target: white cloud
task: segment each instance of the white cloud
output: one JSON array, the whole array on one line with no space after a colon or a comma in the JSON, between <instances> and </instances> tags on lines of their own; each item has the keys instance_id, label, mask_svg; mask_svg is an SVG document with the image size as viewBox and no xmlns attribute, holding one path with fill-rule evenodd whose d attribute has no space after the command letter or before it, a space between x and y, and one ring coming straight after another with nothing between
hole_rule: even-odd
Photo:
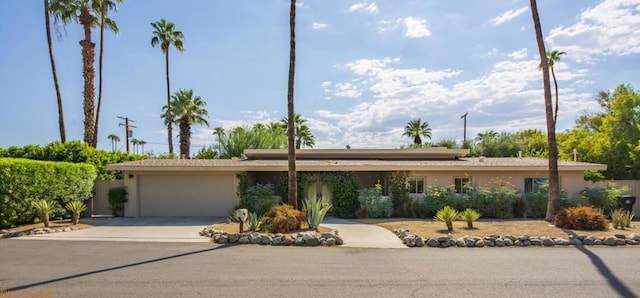
<instances>
[{"instance_id":1,"label":"white cloud","mask_svg":"<svg viewBox=\"0 0 640 298\"><path fill-rule=\"evenodd\" d=\"M515 10L511 10L507 11L502 14L491 19L491 23L495 25L499 25L510 20L511 20L527 11L530 8L526 7L522 7L522 8Z\"/></svg>"},{"instance_id":2,"label":"white cloud","mask_svg":"<svg viewBox=\"0 0 640 298\"><path fill-rule=\"evenodd\" d=\"M315 110L317 117L331 124L332 135L318 146L337 148L349 144L353 148L376 147L395 147L411 142L402 136L402 128L409 119L420 117L432 126L434 141L449 138L461 138L459 115L469 111L469 136L488 129L500 131L514 131L531 128L545 129L545 121L541 77L537 59L523 57L513 61L506 60L495 63L482 75L459 81L462 71L449 69L429 70L422 68L399 68L400 58L361 59L346 63L342 67L352 73L354 77L345 82L327 83L335 92L340 84L347 90L357 88L361 91L360 100L344 111ZM555 67L560 86L560 122L567 123L592 106L592 95L578 91L572 81L583 81L588 74L587 70L571 68L564 62L558 62ZM525 50L512 52L513 56L526 56ZM494 123L488 128L477 123Z\"/></svg>"},{"instance_id":3,"label":"white cloud","mask_svg":"<svg viewBox=\"0 0 640 298\"><path fill-rule=\"evenodd\" d=\"M312 28L316 30L320 30L325 28L328 27L328 24L324 23L319 23L315 22L312 24Z\"/></svg>"},{"instance_id":4,"label":"white cloud","mask_svg":"<svg viewBox=\"0 0 640 298\"><path fill-rule=\"evenodd\" d=\"M527 47L517 51L515 51L511 53L506 55L514 59L522 59L526 57L528 53Z\"/></svg>"},{"instance_id":5,"label":"white cloud","mask_svg":"<svg viewBox=\"0 0 640 298\"><path fill-rule=\"evenodd\" d=\"M428 37L432 35L431 31L427 28L426 24L426 20L421 18L407 17L405 18L399 18L396 22L404 25L404 36L410 38L417 38Z\"/></svg>"},{"instance_id":6,"label":"white cloud","mask_svg":"<svg viewBox=\"0 0 640 298\"><path fill-rule=\"evenodd\" d=\"M352 5L348 10L350 12L356 12L361 11L370 14L374 14L378 12L378 10L377 6L375 2L371 3L368 3L364 2L362 3L357 3Z\"/></svg>"},{"instance_id":7,"label":"white cloud","mask_svg":"<svg viewBox=\"0 0 640 298\"><path fill-rule=\"evenodd\" d=\"M552 29L546 39L551 48L568 52L567 58L574 59L578 61L592 61L599 55L624 55L640 53L640 12L638 8L640 4L640 0L605 0L596 6L582 11L576 23L567 27L561 26Z\"/></svg>"}]
</instances>

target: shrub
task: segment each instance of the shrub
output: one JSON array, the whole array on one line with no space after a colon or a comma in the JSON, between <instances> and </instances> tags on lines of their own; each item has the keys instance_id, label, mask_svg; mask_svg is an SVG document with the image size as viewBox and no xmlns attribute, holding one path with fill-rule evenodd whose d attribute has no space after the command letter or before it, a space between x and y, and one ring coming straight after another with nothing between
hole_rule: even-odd
<instances>
[{"instance_id":1,"label":"shrub","mask_svg":"<svg viewBox=\"0 0 640 298\"><path fill-rule=\"evenodd\" d=\"M436 221L443 222L446 224L447 228L449 231L453 231L453 222L459 219L460 215L459 212L449 206L445 206L444 208L438 211L434 217L435 222Z\"/></svg>"},{"instance_id":2,"label":"shrub","mask_svg":"<svg viewBox=\"0 0 640 298\"><path fill-rule=\"evenodd\" d=\"M72 202L68 202L66 206L68 210L72 212L73 218L72 216L72 221L73 225L77 225L79 223L80 213L86 210L87 210L87 205L80 201L70 201Z\"/></svg>"},{"instance_id":3,"label":"shrub","mask_svg":"<svg viewBox=\"0 0 640 298\"><path fill-rule=\"evenodd\" d=\"M589 207L573 207L571 208L561 209L554 219L554 223L557 227L569 229L582 230L607 230L607 221L600 209Z\"/></svg>"},{"instance_id":4,"label":"shrub","mask_svg":"<svg viewBox=\"0 0 640 298\"><path fill-rule=\"evenodd\" d=\"M332 208L332 204L323 205L322 199L317 199L316 196L310 196L303 204L304 208L306 211L306 217L309 229L312 230L317 230L317 228L323 220L327 212Z\"/></svg>"},{"instance_id":5,"label":"shrub","mask_svg":"<svg viewBox=\"0 0 640 298\"><path fill-rule=\"evenodd\" d=\"M469 229L473 229L473 222L480 218L480 214L474 210L470 208L466 208L463 212L460 213L460 218L461 218L466 222Z\"/></svg>"},{"instance_id":6,"label":"shrub","mask_svg":"<svg viewBox=\"0 0 640 298\"><path fill-rule=\"evenodd\" d=\"M605 214L611 214L612 211L618 207L618 197L622 196L628 189L627 187L623 186L618 186L614 183L609 183L605 186L601 187L586 188L581 192L582 198L586 198L593 207L599 208L603 210Z\"/></svg>"},{"instance_id":7,"label":"shrub","mask_svg":"<svg viewBox=\"0 0 640 298\"><path fill-rule=\"evenodd\" d=\"M36 211L39 217L44 224L45 227L49 227L49 217L52 210L52 207L47 200L43 199L40 200L34 201L33 200L32 204Z\"/></svg>"},{"instance_id":8,"label":"shrub","mask_svg":"<svg viewBox=\"0 0 640 298\"><path fill-rule=\"evenodd\" d=\"M424 199L425 203L425 212L427 216L434 216L438 211L442 209L446 206L454 206L453 209L456 209L463 201L458 200L454 185L452 185L441 187L436 185L432 185L428 187L427 186Z\"/></svg>"},{"instance_id":9,"label":"shrub","mask_svg":"<svg viewBox=\"0 0 640 298\"><path fill-rule=\"evenodd\" d=\"M548 202L548 196L547 191L543 191L537 190L539 191L525 193L524 198L526 204L530 212L532 217L537 218L544 218L546 214Z\"/></svg>"},{"instance_id":10,"label":"shrub","mask_svg":"<svg viewBox=\"0 0 640 298\"><path fill-rule=\"evenodd\" d=\"M96 175L93 165L62 162L41 161L13 158L0 158L0 227L10 227L15 225L32 221L35 215L35 211L31 202L41 199L45 199L49 201L52 209L50 214L51 218L61 218L68 213L63 207L70 201L84 201L90 197Z\"/></svg>"},{"instance_id":11,"label":"shrub","mask_svg":"<svg viewBox=\"0 0 640 298\"><path fill-rule=\"evenodd\" d=\"M376 218L386 218L391 216L393 210L392 201L389 197L382 197L382 187L380 184L376 184L376 187L372 188L362 189L358 191L358 199L360 204L360 208L358 212L358 217L369 218L367 217Z\"/></svg>"},{"instance_id":12,"label":"shrub","mask_svg":"<svg viewBox=\"0 0 640 298\"><path fill-rule=\"evenodd\" d=\"M359 183L356 177L348 173L329 173L323 177L323 183L326 183L331 186L332 192L333 211L337 217L346 218L353 218L360 207L358 196Z\"/></svg>"},{"instance_id":13,"label":"shrub","mask_svg":"<svg viewBox=\"0 0 640 298\"><path fill-rule=\"evenodd\" d=\"M390 197L392 201L392 209L396 216L405 217L415 217L415 210L411 207L413 207L413 199L410 197L407 182L408 172L392 172L389 178L389 191Z\"/></svg>"},{"instance_id":14,"label":"shrub","mask_svg":"<svg viewBox=\"0 0 640 298\"><path fill-rule=\"evenodd\" d=\"M250 212L254 212L259 215L262 215L268 211L272 207L277 204L280 200L279 196L275 196L274 186L270 184L261 185L263 184L256 184L256 185L248 187L244 193L241 197L239 207L240 209L247 208Z\"/></svg>"},{"instance_id":15,"label":"shrub","mask_svg":"<svg viewBox=\"0 0 640 298\"><path fill-rule=\"evenodd\" d=\"M273 233L289 233L301 229L301 224L307 220L301 211L295 209L289 205L281 205L279 206L274 206L266 212L261 225L261 229Z\"/></svg>"},{"instance_id":16,"label":"shrub","mask_svg":"<svg viewBox=\"0 0 640 298\"><path fill-rule=\"evenodd\" d=\"M511 183L501 179L497 179L489 182L484 190L485 195L486 195L489 207L495 217L504 219L513 217L513 208L516 198L517 188Z\"/></svg>"},{"instance_id":17,"label":"shrub","mask_svg":"<svg viewBox=\"0 0 640 298\"><path fill-rule=\"evenodd\" d=\"M611 218L612 224L614 229L623 229L630 226L635 214L629 211L625 211L621 209L616 209L611 212Z\"/></svg>"},{"instance_id":18,"label":"shrub","mask_svg":"<svg viewBox=\"0 0 640 298\"><path fill-rule=\"evenodd\" d=\"M108 199L111 211L112 211L112 215L116 217L120 216L124 216L124 205L128 200L128 193L125 187L117 187L111 188L108 192Z\"/></svg>"}]
</instances>

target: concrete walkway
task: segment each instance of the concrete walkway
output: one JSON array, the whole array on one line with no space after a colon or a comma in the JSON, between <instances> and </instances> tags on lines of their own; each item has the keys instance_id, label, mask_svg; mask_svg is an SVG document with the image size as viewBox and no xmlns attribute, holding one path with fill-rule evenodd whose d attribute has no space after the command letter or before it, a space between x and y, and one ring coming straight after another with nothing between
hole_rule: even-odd
<instances>
[{"instance_id":1,"label":"concrete walkway","mask_svg":"<svg viewBox=\"0 0 640 298\"><path fill-rule=\"evenodd\" d=\"M118 241L141 242L210 242L210 238L203 237L198 234L204 227L216 223L221 223L225 221L225 218L207 217L146 217L142 218L82 218L81 222L89 224L96 224L97 226L90 228L74 231L35 235L24 236L15 239L36 240L65 240L88 241Z\"/></svg>"},{"instance_id":2,"label":"concrete walkway","mask_svg":"<svg viewBox=\"0 0 640 298\"><path fill-rule=\"evenodd\" d=\"M341 247L374 248L407 248L398 237L388 230L378 226L367 224L363 224L348 220L331 217L326 217L321 225L329 228L338 230L339 235L343 237L345 243Z\"/></svg>"}]
</instances>

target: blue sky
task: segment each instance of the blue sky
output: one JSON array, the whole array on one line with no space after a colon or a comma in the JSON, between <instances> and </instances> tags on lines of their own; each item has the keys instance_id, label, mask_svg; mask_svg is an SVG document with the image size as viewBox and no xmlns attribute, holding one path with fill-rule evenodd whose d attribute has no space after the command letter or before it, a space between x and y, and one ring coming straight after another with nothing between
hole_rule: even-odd
<instances>
[{"instance_id":1,"label":"blue sky","mask_svg":"<svg viewBox=\"0 0 640 298\"><path fill-rule=\"evenodd\" d=\"M513 132L530 128L544 129L545 121L539 60L528 0L445 0L380 0L376 1L304 0L297 3L297 57L295 89L296 112L302 114L316 137L316 148L393 148L410 143L411 139L402 136L403 127L410 119L419 117L433 128L433 141L448 139L461 140L463 133L461 115L468 111L468 136L489 130ZM120 25L120 34L105 33L104 99L101 117L99 148L110 149L109 134L125 135L116 116L127 116L135 121L134 137L147 141L145 150L167 152L166 130L159 115L165 102L164 58L159 48L151 48L152 29L150 23L163 18L174 23L185 35L185 53L170 52L171 92L181 88L192 89L208 103L210 127L194 127L192 152L216 142L212 132L216 126L231 127L278 120L286 114L289 0L211 1L128 0L111 17ZM579 114L599 109L594 99L599 91L612 89L623 83L640 89L640 0L578 0L546 1L538 2L547 48L568 52L556 68L560 89L559 131L570 128ZM48 57L42 2L34 0L4 0L1 11L0 46L0 147L31 144L44 144L58 139L56 98ZM62 39L53 41L63 99L68 139L82 139L82 71L80 49L81 25L69 24ZM94 42L100 39L95 29Z\"/></svg>"}]
</instances>

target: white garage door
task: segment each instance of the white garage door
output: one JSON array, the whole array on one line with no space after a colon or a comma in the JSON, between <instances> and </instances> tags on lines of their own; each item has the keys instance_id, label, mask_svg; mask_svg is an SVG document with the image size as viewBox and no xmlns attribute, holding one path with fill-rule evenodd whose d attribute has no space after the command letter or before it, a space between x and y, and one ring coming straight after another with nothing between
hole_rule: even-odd
<instances>
[{"instance_id":1,"label":"white garage door","mask_svg":"<svg viewBox=\"0 0 640 298\"><path fill-rule=\"evenodd\" d=\"M140 216L216 216L227 217L235 206L233 174L227 175L139 175Z\"/></svg>"}]
</instances>

